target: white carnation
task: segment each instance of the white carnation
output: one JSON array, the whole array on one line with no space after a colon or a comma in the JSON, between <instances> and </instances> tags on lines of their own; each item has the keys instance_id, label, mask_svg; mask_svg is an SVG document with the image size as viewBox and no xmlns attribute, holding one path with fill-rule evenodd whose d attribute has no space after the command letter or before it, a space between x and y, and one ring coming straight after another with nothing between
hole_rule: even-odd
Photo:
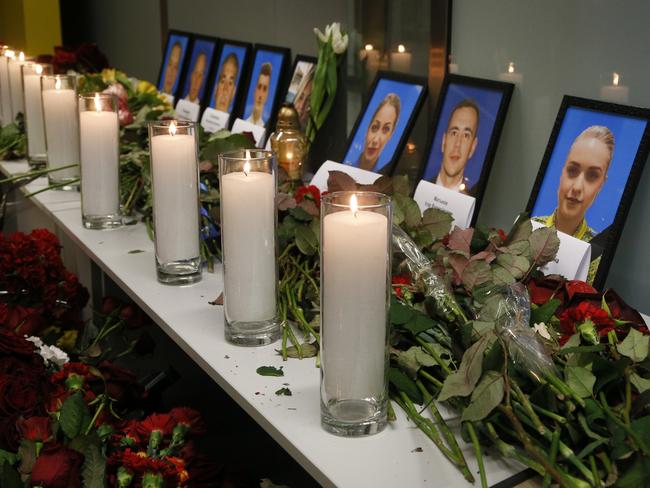
<instances>
[{"instance_id":1,"label":"white carnation","mask_svg":"<svg viewBox=\"0 0 650 488\"><path fill-rule=\"evenodd\" d=\"M533 327L536 333L538 334L545 339L550 340L551 340L551 336L545 323L535 323Z\"/></svg>"},{"instance_id":2,"label":"white carnation","mask_svg":"<svg viewBox=\"0 0 650 488\"><path fill-rule=\"evenodd\" d=\"M61 367L69 361L69 356L59 348L53 345L49 346L43 343L43 342L39 337L35 336L27 337L26 335L26 339L34 344L36 352L41 356L47 365L52 364L56 365L57 367Z\"/></svg>"}]
</instances>

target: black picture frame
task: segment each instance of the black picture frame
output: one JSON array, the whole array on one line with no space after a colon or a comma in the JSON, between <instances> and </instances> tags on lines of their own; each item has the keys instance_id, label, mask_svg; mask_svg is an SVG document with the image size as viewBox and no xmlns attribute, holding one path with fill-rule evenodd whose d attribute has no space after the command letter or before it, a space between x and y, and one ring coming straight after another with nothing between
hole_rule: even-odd
<instances>
[{"instance_id":1,"label":"black picture frame","mask_svg":"<svg viewBox=\"0 0 650 488\"><path fill-rule=\"evenodd\" d=\"M203 108L203 101L208 88L208 82L209 82L213 72L216 58L219 52L220 40L216 37L205 35L192 34L192 40L188 48L188 52L186 54L186 66L181 79L177 92L178 96L176 98L175 105L184 95L185 89L191 75L191 67L192 55L196 46L197 42L203 41L212 43L214 44L212 57L208 65L205 73L204 96L199 98L199 105Z\"/></svg>"},{"instance_id":2,"label":"black picture frame","mask_svg":"<svg viewBox=\"0 0 650 488\"><path fill-rule=\"evenodd\" d=\"M541 164L525 210L534 218L534 208L543 186L544 180L551 164L555 148L569 110L575 108L600 114L619 116L645 121L645 127L642 133L621 194L619 203L611 223L591 238L590 243L592 247L592 264L596 258L601 258L591 284L598 289L602 289L615 254L616 249L639 182L650 150L650 109L616 104L572 96L564 95ZM617 149L615 145L614 152L615 159ZM608 164L607 175L611 172ZM614 165L614 159L609 164ZM592 202L596 202L597 195Z\"/></svg>"},{"instance_id":3,"label":"black picture frame","mask_svg":"<svg viewBox=\"0 0 650 488\"><path fill-rule=\"evenodd\" d=\"M182 80L184 80L186 71L189 63L189 58L188 53L191 52L193 44L194 34L186 31L172 29L168 31L168 34L159 70L156 86L159 91L164 92L161 87L162 78L166 68L167 61L167 53L170 47L170 43L175 36L185 37L187 41L186 47L183 56L183 60L179 67L179 71L177 75L176 89L172 90L174 92L168 94L174 96L174 106L177 100L178 95L182 89Z\"/></svg>"},{"instance_id":4,"label":"black picture frame","mask_svg":"<svg viewBox=\"0 0 650 488\"><path fill-rule=\"evenodd\" d=\"M318 59L313 56L299 54L295 56L293 64L288 77L283 100L285 102L292 103L298 112L299 120L303 114L300 109L295 103L299 93L296 93L295 98L290 98L290 90L291 90L299 63L308 63L313 65L315 71ZM303 124L301 120L301 127L304 132L306 126L306 122ZM309 101L311 94L310 95L306 102L307 107L309 107ZM308 118L308 112L306 116Z\"/></svg>"},{"instance_id":5,"label":"black picture frame","mask_svg":"<svg viewBox=\"0 0 650 488\"><path fill-rule=\"evenodd\" d=\"M389 71L378 71L378 72L365 98L364 105L357 118L347 140L346 146L341 162L344 164L353 164L347 161L358 134L357 134L369 109L371 104L374 105L374 96L381 83L386 80L422 87L417 97L412 109L396 144L390 159L379 168L373 170L380 174L391 175L392 174L403 151L413 127L428 94L428 83L426 78L413 75ZM379 162L381 154L377 157Z\"/></svg>"},{"instance_id":6,"label":"black picture frame","mask_svg":"<svg viewBox=\"0 0 650 488\"><path fill-rule=\"evenodd\" d=\"M233 115L239 115L246 91L242 88L247 88L249 74L251 67L253 47L252 43L229 39L222 39L219 42L214 60L214 65L208 81L208 88L206 90L202 105L203 110L211 106L211 100L215 92L221 67L220 61L224 50L230 46L244 49L244 59L240 68L240 72L227 127L230 128L235 118Z\"/></svg>"},{"instance_id":7,"label":"black picture frame","mask_svg":"<svg viewBox=\"0 0 650 488\"><path fill-rule=\"evenodd\" d=\"M477 182L472 186L470 194L475 198L475 207L470 226L474 225L477 219L489 177L514 88L514 84L506 82L454 74L447 74L444 79L439 98L436 104L431 131L424 154L424 158L420 166L419 181L425 178L430 182L431 180L426 173L436 165L431 165L432 153L441 135L439 131L441 122L447 123L447 120L441 120L449 92L450 86L457 85L477 89L499 92L501 96L494 122L491 127L491 131Z\"/></svg>"},{"instance_id":8,"label":"black picture frame","mask_svg":"<svg viewBox=\"0 0 650 488\"><path fill-rule=\"evenodd\" d=\"M274 129L277 116L277 112L286 88L288 67L291 60L291 52L290 48L261 44L255 44L251 59L249 74L245 86L246 87L241 105L238 112L237 117L244 118L249 95L254 88L253 84L256 82L255 66L258 58L263 52L274 53L282 56L280 72L275 91L271 100L269 116L264 126L265 130L265 140L267 139ZM259 141L262 145L265 141ZM231 114L232 121L234 119Z\"/></svg>"}]
</instances>

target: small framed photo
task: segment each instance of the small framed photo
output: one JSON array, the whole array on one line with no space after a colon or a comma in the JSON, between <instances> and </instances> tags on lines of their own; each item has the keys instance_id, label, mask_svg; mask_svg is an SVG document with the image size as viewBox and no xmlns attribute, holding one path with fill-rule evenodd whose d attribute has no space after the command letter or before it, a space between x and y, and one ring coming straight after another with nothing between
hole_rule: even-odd
<instances>
[{"instance_id":1,"label":"small framed photo","mask_svg":"<svg viewBox=\"0 0 650 488\"><path fill-rule=\"evenodd\" d=\"M175 96L179 89L180 81L183 77L187 54L191 46L191 34L179 31L171 30L168 35L165 52L159 74L157 86L159 91L168 95Z\"/></svg>"},{"instance_id":2,"label":"small framed photo","mask_svg":"<svg viewBox=\"0 0 650 488\"><path fill-rule=\"evenodd\" d=\"M182 90L180 95L183 99L195 104L200 105L203 99L206 88L208 78L210 74L218 42L216 38L204 36L195 36L191 48L188 67L183 78Z\"/></svg>"},{"instance_id":3,"label":"small framed photo","mask_svg":"<svg viewBox=\"0 0 650 488\"><path fill-rule=\"evenodd\" d=\"M252 44L231 40L222 40L218 60L214 74L206 94L205 106L228 115L236 111L240 100L241 86L247 77L252 48Z\"/></svg>"},{"instance_id":4,"label":"small framed photo","mask_svg":"<svg viewBox=\"0 0 650 488\"><path fill-rule=\"evenodd\" d=\"M650 110L573 97L564 96L544 157L526 209L535 220L581 240L591 243L592 251L588 279L596 288L602 288L610 266L637 186L650 149Z\"/></svg>"},{"instance_id":5,"label":"small framed photo","mask_svg":"<svg viewBox=\"0 0 650 488\"><path fill-rule=\"evenodd\" d=\"M285 76L290 58L290 49L263 45L257 44L253 54L253 63L248 82L242 119L248 122L261 127L272 127L276 116L280 100L285 84Z\"/></svg>"},{"instance_id":6,"label":"small framed photo","mask_svg":"<svg viewBox=\"0 0 650 488\"><path fill-rule=\"evenodd\" d=\"M293 104L298 114L301 127L304 132L308 121L311 108L310 101L313 83L317 62L317 58L311 56L297 55L295 59L288 89L286 94L285 101Z\"/></svg>"},{"instance_id":7,"label":"small framed photo","mask_svg":"<svg viewBox=\"0 0 650 488\"><path fill-rule=\"evenodd\" d=\"M409 134L426 97L427 91L427 82L425 78L389 72L379 72L370 89L367 101L356 121L347 144L347 149L342 162L359 168L384 174L391 174L406 143Z\"/></svg>"},{"instance_id":8,"label":"small framed photo","mask_svg":"<svg viewBox=\"0 0 650 488\"><path fill-rule=\"evenodd\" d=\"M444 80L434 119L435 126L428 144L422 169L420 179L443 186L475 198L474 221L478 214L508 108L514 84L450 74Z\"/></svg>"}]
</instances>

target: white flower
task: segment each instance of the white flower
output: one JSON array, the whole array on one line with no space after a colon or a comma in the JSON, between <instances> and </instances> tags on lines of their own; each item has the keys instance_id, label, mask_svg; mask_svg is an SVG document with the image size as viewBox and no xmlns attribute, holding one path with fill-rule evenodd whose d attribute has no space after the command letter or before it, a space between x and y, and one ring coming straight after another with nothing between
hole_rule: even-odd
<instances>
[{"instance_id":1,"label":"white flower","mask_svg":"<svg viewBox=\"0 0 650 488\"><path fill-rule=\"evenodd\" d=\"M32 337L25 336L26 340L32 342L38 350L39 349L43 346L43 343L41 339L37 336L30 336Z\"/></svg>"},{"instance_id":2,"label":"white flower","mask_svg":"<svg viewBox=\"0 0 650 488\"><path fill-rule=\"evenodd\" d=\"M343 34L338 37L333 39L332 46L333 50L335 54L341 54L345 52L347 48L348 44L348 34Z\"/></svg>"},{"instance_id":3,"label":"white flower","mask_svg":"<svg viewBox=\"0 0 650 488\"><path fill-rule=\"evenodd\" d=\"M322 43L331 43L334 54L342 54L347 49L348 43L348 35L341 32L341 25L338 21L326 26L324 34L318 28L314 28L314 33Z\"/></svg>"},{"instance_id":4,"label":"white flower","mask_svg":"<svg viewBox=\"0 0 650 488\"><path fill-rule=\"evenodd\" d=\"M319 30L321 29L315 28L314 27L314 32L321 42L325 43L328 41L328 37Z\"/></svg>"},{"instance_id":5,"label":"white flower","mask_svg":"<svg viewBox=\"0 0 650 488\"><path fill-rule=\"evenodd\" d=\"M535 323L533 327L536 333L538 334L545 339L550 340L551 340L551 337L549 332L545 323Z\"/></svg>"},{"instance_id":6,"label":"white flower","mask_svg":"<svg viewBox=\"0 0 650 488\"><path fill-rule=\"evenodd\" d=\"M60 368L60 367L69 362L69 357L64 351L53 345L49 346L44 344L40 338L36 336L26 337L26 339L34 344L36 351L43 359L48 366L51 363Z\"/></svg>"}]
</instances>

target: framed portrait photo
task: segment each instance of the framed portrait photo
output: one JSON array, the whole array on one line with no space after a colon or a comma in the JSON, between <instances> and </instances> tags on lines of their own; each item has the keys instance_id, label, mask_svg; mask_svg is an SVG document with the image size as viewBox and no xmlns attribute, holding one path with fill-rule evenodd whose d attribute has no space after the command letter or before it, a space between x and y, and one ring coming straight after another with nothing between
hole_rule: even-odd
<instances>
[{"instance_id":1,"label":"framed portrait photo","mask_svg":"<svg viewBox=\"0 0 650 488\"><path fill-rule=\"evenodd\" d=\"M192 103L200 105L203 99L206 88L209 75L210 75L218 43L217 39L205 36L195 36L190 50L188 68L183 77L182 89L179 97Z\"/></svg>"},{"instance_id":2,"label":"framed portrait photo","mask_svg":"<svg viewBox=\"0 0 650 488\"><path fill-rule=\"evenodd\" d=\"M478 214L514 86L509 83L450 74L444 80L434 119L434 127L429 141L421 171L420 179L430 182L475 198L474 221Z\"/></svg>"},{"instance_id":3,"label":"framed portrait photo","mask_svg":"<svg viewBox=\"0 0 650 488\"><path fill-rule=\"evenodd\" d=\"M287 92L285 97L285 101L293 104L297 112L302 130L306 128L311 108L310 103L312 89L315 71L317 62L317 58L311 56L297 55L295 59Z\"/></svg>"},{"instance_id":4,"label":"framed portrait photo","mask_svg":"<svg viewBox=\"0 0 650 488\"><path fill-rule=\"evenodd\" d=\"M247 78L252 48L252 44L229 40L222 40L220 46L216 68L213 76L206 91L204 106L227 116L236 111L238 106L238 102L241 98L241 86Z\"/></svg>"},{"instance_id":5,"label":"framed portrait photo","mask_svg":"<svg viewBox=\"0 0 650 488\"><path fill-rule=\"evenodd\" d=\"M177 95L184 74L184 70L191 45L192 37L189 33L179 31L171 30L168 35L165 52L159 74L157 86L158 90L173 97Z\"/></svg>"},{"instance_id":6,"label":"framed portrait photo","mask_svg":"<svg viewBox=\"0 0 650 488\"><path fill-rule=\"evenodd\" d=\"M564 96L544 157L526 208L533 219L547 226L554 226L560 231L591 244L591 261L587 280L597 288L603 286L650 148L650 110L568 96Z\"/></svg>"},{"instance_id":7,"label":"framed portrait photo","mask_svg":"<svg viewBox=\"0 0 650 488\"><path fill-rule=\"evenodd\" d=\"M427 91L427 82L425 78L389 72L379 72L370 89L367 101L356 121L348 140L346 152L342 162L362 169L384 174L391 174L406 143L409 134L426 97Z\"/></svg>"},{"instance_id":8,"label":"framed portrait photo","mask_svg":"<svg viewBox=\"0 0 650 488\"><path fill-rule=\"evenodd\" d=\"M281 96L280 92L284 89L287 66L290 60L290 50L286 48L262 45L257 44L254 49L252 67L248 81L242 117L245 121L257 126L268 128L273 126Z\"/></svg>"}]
</instances>

